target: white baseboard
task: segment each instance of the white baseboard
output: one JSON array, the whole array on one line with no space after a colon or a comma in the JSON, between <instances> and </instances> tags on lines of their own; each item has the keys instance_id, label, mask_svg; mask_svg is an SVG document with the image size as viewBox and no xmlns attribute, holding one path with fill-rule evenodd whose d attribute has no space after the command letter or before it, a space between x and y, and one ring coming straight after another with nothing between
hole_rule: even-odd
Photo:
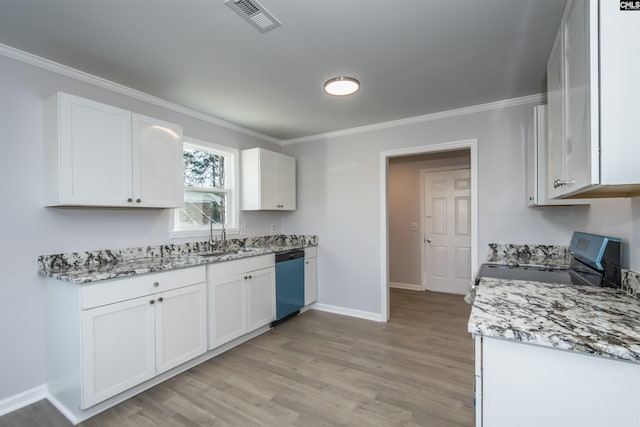
<instances>
[{"instance_id":1,"label":"white baseboard","mask_svg":"<svg viewBox=\"0 0 640 427\"><path fill-rule=\"evenodd\" d=\"M43 399L47 398L47 389L46 385L42 385L23 392L0 400L0 416L4 415Z\"/></svg>"},{"instance_id":2,"label":"white baseboard","mask_svg":"<svg viewBox=\"0 0 640 427\"><path fill-rule=\"evenodd\" d=\"M395 288L410 290L419 291L424 291L424 290L420 285L404 283L396 282L390 282L389 285L390 287Z\"/></svg>"},{"instance_id":3,"label":"white baseboard","mask_svg":"<svg viewBox=\"0 0 640 427\"><path fill-rule=\"evenodd\" d=\"M317 310L337 314L369 320L379 322L383 322L382 317L380 313L369 312L365 311L352 309L338 306L329 305L327 304L316 303L310 308Z\"/></svg>"}]
</instances>

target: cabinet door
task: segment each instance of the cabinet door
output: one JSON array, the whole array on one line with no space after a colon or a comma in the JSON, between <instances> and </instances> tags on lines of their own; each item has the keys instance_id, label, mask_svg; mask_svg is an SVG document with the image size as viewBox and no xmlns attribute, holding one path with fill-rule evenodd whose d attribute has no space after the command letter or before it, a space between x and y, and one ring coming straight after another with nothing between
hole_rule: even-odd
<instances>
[{"instance_id":1,"label":"cabinet door","mask_svg":"<svg viewBox=\"0 0 640 427\"><path fill-rule=\"evenodd\" d=\"M155 376L155 329L154 310L153 297L143 297L82 311L82 399L81 408L85 409L145 381Z\"/></svg>"},{"instance_id":2,"label":"cabinet door","mask_svg":"<svg viewBox=\"0 0 640 427\"><path fill-rule=\"evenodd\" d=\"M317 301L317 258L313 257L314 258L305 258L304 273L304 302L305 306L313 303Z\"/></svg>"},{"instance_id":3,"label":"cabinet door","mask_svg":"<svg viewBox=\"0 0 640 427\"><path fill-rule=\"evenodd\" d=\"M227 278L212 281L209 286L209 349L213 349L242 335L247 331L246 298L243 275L235 275Z\"/></svg>"},{"instance_id":4,"label":"cabinet door","mask_svg":"<svg viewBox=\"0 0 640 427\"><path fill-rule=\"evenodd\" d=\"M182 128L176 125L133 113L132 117L133 145L133 188L134 206L167 208L183 206L184 201L183 154Z\"/></svg>"},{"instance_id":5,"label":"cabinet door","mask_svg":"<svg viewBox=\"0 0 640 427\"><path fill-rule=\"evenodd\" d=\"M547 127L547 155L546 159L547 165L546 187L547 193L551 198L556 197L562 194L562 187L555 184L564 180L564 112L563 89L563 45L564 41L563 32L561 29L556 37L550 56L547 67L548 108Z\"/></svg>"},{"instance_id":6,"label":"cabinet door","mask_svg":"<svg viewBox=\"0 0 640 427\"><path fill-rule=\"evenodd\" d=\"M276 315L275 298L275 268L269 268L267 269L259 270L248 273L246 281L248 308L248 332L268 324L275 319Z\"/></svg>"},{"instance_id":7,"label":"cabinet door","mask_svg":"<svg viewBox=\"0 0 640 427\"><path fill-rule=\"evenodd\" d=\"M564 33L564 62L565 132L565 184L562 188L563 193L573 192L579 189L599 182L598 160L592 158L592 144L599 145L597 126L599 120L597 102L597 86L598 82L597 67L597 37L591 42L592 31L590 24L590 1L572 1L568 6L568 11L563 25ZM592 182L592 171L597 178ZM597 167L595 171L591 170L593 166ZM597 31L597 25L592 30ZM594 9L591 13L598 13Z\"/></svg>"},{"instance_id":8,"label":"cabinet door","mask_svg":"<svg viewBox=\"0 0 640 427\"><path fill-rule=\"evenodd\" d=\"M280 185L278 170L280 162L280 154L265 150L260 150L260 197L261 201L260 206L261 209L271 210L280 209L281 204L279 187Z\"/></svg>"},{"instance_id":9,"label":"cabinet door","mask_svg":"<svg viewBox=\"0 0 640 427\"><path fill-rule=\"evenodd\" d=\"M161 373L205 353L207 346L206 284L201 283L158 294L156 301L156 367L157 373Z\"/></svg>"},{"instance_id":10,"label":"cabinet door","mask_svg":"<svg viewBox=\"0 0 640 427\"><path fill-rule=\"evenodd\" d=\"M59 125L60 191L59 203L70 205L129 206L128 199L132 197L131 112L66 94L59 94Z\"/></svg>"},{"instance_id":11,"label":"cabinet door","mask_svg":"<svg viewBox=\"0 0 640 427\"><path fill-rule=\"evenodd\" d=\"M279 162L278 175L279 200L280 209L289 210L296 210L296 181L295 158L288 156L280 156Z\"/></svg>"}]
</instances>

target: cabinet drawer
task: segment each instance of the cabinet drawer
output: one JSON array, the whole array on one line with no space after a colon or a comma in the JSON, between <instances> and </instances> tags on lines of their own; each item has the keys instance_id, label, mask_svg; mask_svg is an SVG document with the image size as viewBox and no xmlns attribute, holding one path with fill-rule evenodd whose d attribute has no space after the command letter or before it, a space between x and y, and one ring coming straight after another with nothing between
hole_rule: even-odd
<instances>
[{"instance_id":1,"label":"cabinet drawer","mask_svg":"<svg viewBox=\"0 0 640 427\"><path fill-rule=\"evenodd\" d=\"M83 310L95 307L174 289L199 283L205 282L206 276L206 266L198 266L194 267L174 270L100 282L92 285L84 285L81 290L82 300L81 307Z\"/></svg>"},{"instance_id":2,"label":"cabinet drawer","mask_svg":"<svg viewBox=\"0 0 640 427\"><path fill-rule=\"evenodd\" d=\"M305 253L305 258L312 258L317 257L317 247L308 247L304 249Z\"/></svg>"},{"instance_id":3,"label":"cabinet drawer","mask_svg":"<svg viewBox=\"0 0 640 427\"><path fill-rule=\"evenodd\" d=\"M208 271L210 280L215 279L223 278L248 272L275 266L275 255L273 254L266 255L218 263L211 264L208 266L209 270Z\"/></svg>"}]
</instances>

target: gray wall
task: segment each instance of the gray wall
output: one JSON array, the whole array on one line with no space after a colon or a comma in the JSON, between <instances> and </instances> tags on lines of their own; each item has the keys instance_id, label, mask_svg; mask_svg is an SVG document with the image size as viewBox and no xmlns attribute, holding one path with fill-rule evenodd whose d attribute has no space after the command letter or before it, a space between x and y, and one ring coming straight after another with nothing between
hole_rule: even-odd
<instances>
[{"instance_id":1,"label":"gray wall","mask_svg":"<svg viewBox=\"0 0 640 427\"><path fill-rule=\"evenodd\" d=\"M0 248L0 401L4 398L43 384L45 380L45 305L43 280L36 274L36 257L41 254L162 244L169 242L168 231L172 225L170 210L128 209L43 208L42 101L57 91L66 92L182 125L185 135L240 149L261 146L280 152L279 146L227 129L32 66L0 56L0 234L2 241ZM244 213L239 220L246 225L248 235L269 234L269 226L272 222L280 227L281 215L277 213Z\"/></svg>"},{"instance_id":2,"label":"gray wall","mask_svg":"<svg viewBox=\"0 0 640 427\"><path fill-rule=\"evenodd\" d=\"M589 207L528 209L524 203L524 159L522 138L533 104L479 113L286 146L284 151L297 157L298 210L291 213L245 213L240 217L250 235L266 234L272 222L281 225L283 232L318 234L320 238L318 273L320 303L374 313L380 313L380 194L379 165L380 151L475 138L479 140L479 258L484 259L488 242L566 244L573 229L616 235L625 238L625 259L640 270L640 253L629 246L629 238L640 238L640 202L636 200L606 200ZM170 214L164 210L43 208L42 203L42 101L56 91L63 91L180 124L184 127L185 135L239 148L261 146L278 151L278 147L252 137L76 80L0 56L0 237L0 399L40 386L45 382L45 299L42 279L36 275L36 257L41 254L169 243Z\"/></svg>"},{"instance_id":3,"label":"gray wall","mask_svg":"<svg viewBox=\"0 0 640 427\"><path fill-rule=\"evenodd\" d=\"M321 138L315 141L285 146L284 151L298 159L299 210L286 216L283 226L287 233L310 232L320 235L318 274L320 303L373 313L381 313L380 270L381 247L380 212L380 152L390 150L478 138L478 217L479 261L485 259L489 242L517 243L568 244L573 229L617 236L624 238L623 259L627 264L633 259L632 267L640 268L640 252L629 244L631 237L640 235L640 205L637 200L613 199L597 201L592 206L528 208L525 202L525 177L524 136L534 103L347 135Z\"/></svg>"}]
</instances>

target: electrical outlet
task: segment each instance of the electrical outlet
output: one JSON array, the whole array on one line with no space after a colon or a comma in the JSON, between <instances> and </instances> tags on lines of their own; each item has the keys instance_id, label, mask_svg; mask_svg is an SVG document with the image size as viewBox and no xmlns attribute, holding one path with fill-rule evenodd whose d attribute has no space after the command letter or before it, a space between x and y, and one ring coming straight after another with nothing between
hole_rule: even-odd
<instances>
[{"instance_id":1,"label":"electrical outlet","mask_svg":"<svg viewBox=\"0 0 640 427\"><path fill-rule=\"evenodd\" d=\"M242 235L246 235L246 226L244 225L240 225L239 230L239 234Z\"/></svg>"},{"instance_id":2,"label":"electrical outlet","mask_svg":"<svg viewBox=\"0 0 640 427\"><path fill-rule=\"evenodd\" d=\"M417 231L418 227L418 224L416 223L410 223L409 226L409 230L412 231Z\"/></svg>"},{"instance_id":3,"label":"electrical outlet","mask_svg":"<svg viewBox=\"0 0 640 427\"><path fill-rule=\"evenodd\" d=\"M276 226L275 224L271 224L270 229L271 233L275 234L276 232Z\"/></svg>"}]
</instances>

